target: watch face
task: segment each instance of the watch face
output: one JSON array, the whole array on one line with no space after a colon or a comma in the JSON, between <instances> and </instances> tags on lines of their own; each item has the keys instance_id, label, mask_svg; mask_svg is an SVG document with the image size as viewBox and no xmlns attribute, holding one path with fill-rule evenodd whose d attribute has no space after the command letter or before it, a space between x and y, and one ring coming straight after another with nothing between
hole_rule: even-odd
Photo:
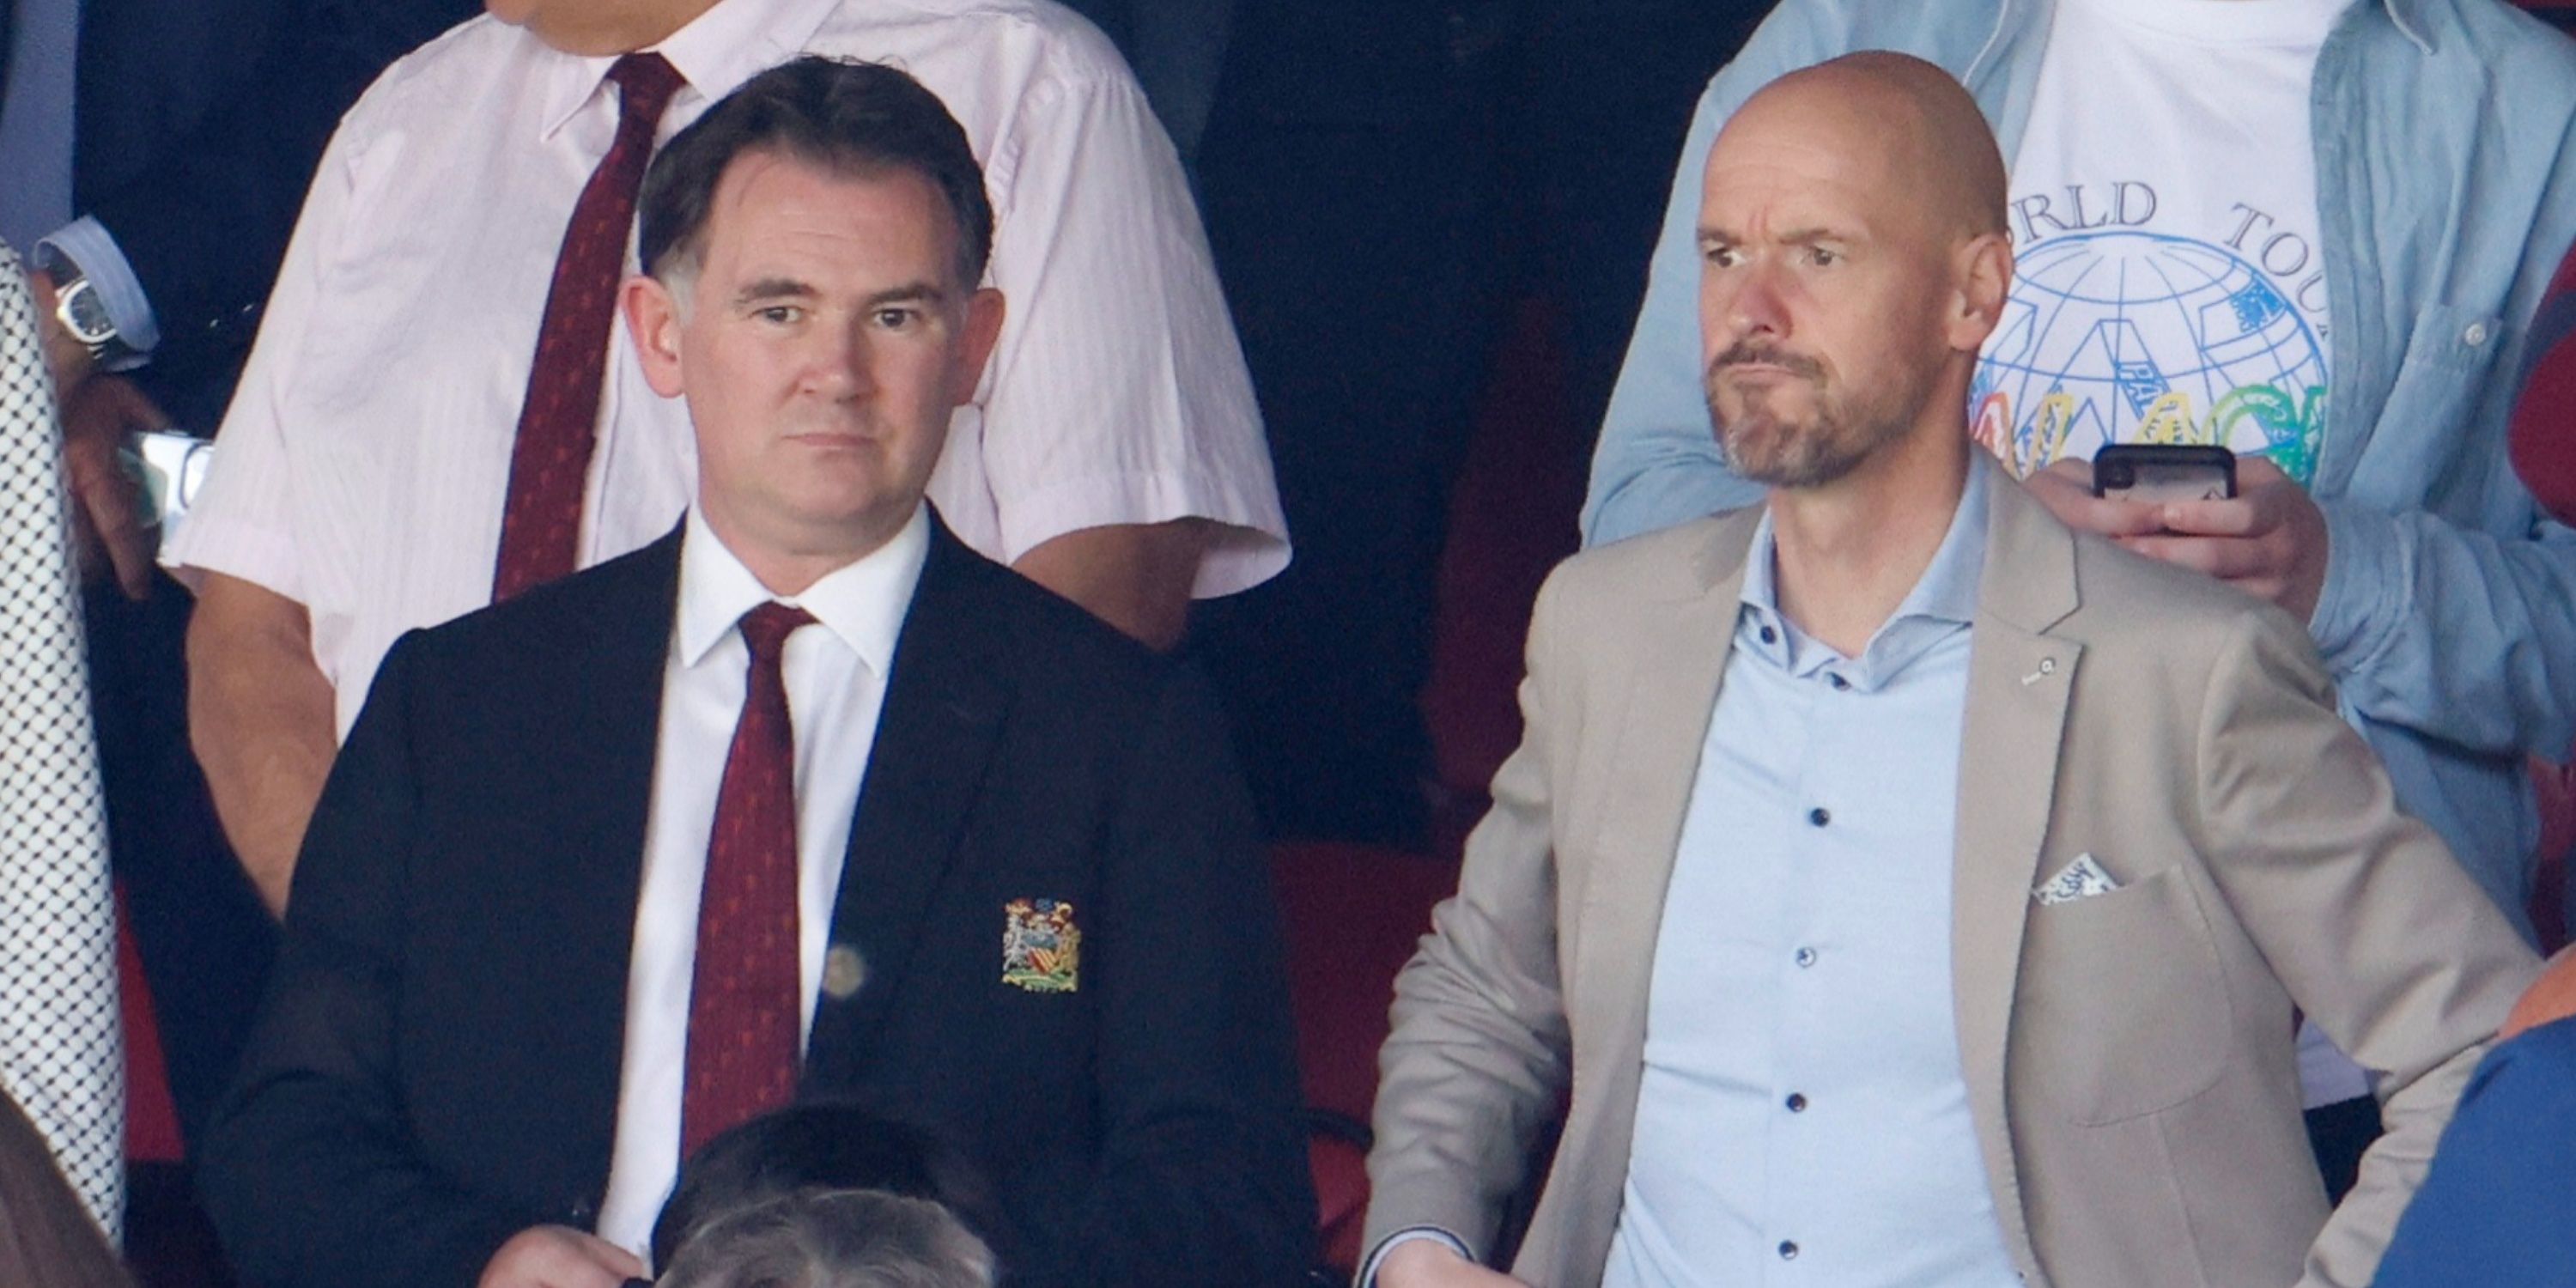
<instances>
[{"instance_id":1,"label":"watch face","mask_svg":"<svg viewBox=\"0 0 2576 1288\"><path fill-rule=\"evenodd\" d=\"M117 329L92 283L83 278L64 289L60 295L58 313L68 331L82 344L95 347L103 345L116 338Z\"/></svg>"}]
</instances>

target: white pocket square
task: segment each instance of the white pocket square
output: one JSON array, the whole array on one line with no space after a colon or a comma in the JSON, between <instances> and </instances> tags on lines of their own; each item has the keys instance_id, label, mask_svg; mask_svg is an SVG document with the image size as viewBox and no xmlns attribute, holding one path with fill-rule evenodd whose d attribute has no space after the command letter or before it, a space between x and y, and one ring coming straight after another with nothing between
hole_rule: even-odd
<instances>
[{"instance_id":1,"label":"white pocket square","mask_svg":"<svg viewBox=\"0 0 2576 1288\"><path fill-rule=\"evenodd\" d=\"M2034 889L2033 898L2041 905L2061 904L2112 892L2121 887L2087 851Z\"/></svg>"}]
</instances>

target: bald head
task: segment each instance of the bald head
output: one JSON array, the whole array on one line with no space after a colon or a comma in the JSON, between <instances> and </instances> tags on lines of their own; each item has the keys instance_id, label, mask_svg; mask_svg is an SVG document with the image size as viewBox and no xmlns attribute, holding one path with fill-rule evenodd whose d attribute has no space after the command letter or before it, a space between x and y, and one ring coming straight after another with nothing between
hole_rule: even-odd
<instances>
[{"instance_id":1,"label":"bald head","mask_svg":"<svg viewBox=\"0 0 2576 1288\"><path fill-rule=\"evenodd\" d=\"M1896 54L1865 52L1784 76L1750 98L1722 129L1707 158L1697 239L1702 260L1701 319L1707 389L1721 448L1737 476L1779 487L1826 487L1904 440L1962 449L1965 402L1979 348L2000 317L2011 274L2003 165L1985 121L1958 82L1928 62Z\"/></svg>"},{"instance_id":2,"label":"bald head","mask_svg":"<svg viewBox=\"0 0 2576 1288\"><path fill-rule=\"evenodd\" d=\"M1737 152L1785 147L1830 150L1855 165L1890 202L1903 204L1952 237L2006 232L2006 168L1988 124L1968 92L1947 72L1923 59L1887 51L1867 51L1844 56L1782 76L1753 95L1727 122L1711 160Z\"/></svg>"}]
</instances>

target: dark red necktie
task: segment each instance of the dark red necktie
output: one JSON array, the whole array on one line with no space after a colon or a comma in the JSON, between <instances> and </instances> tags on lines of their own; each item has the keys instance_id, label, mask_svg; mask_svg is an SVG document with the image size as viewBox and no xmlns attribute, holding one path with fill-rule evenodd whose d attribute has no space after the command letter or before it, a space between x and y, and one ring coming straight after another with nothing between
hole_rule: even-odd
<instances>
[{"instance_id":1,"label":"dark red necktie","mask_svg":"<svg viewBox=\"0 0 2576 1288\"><path fill-rule=\"evenodd\" d=\"M750 653L746 698L725 764L703 880L687 1033L682 1121L682 1158L731 1125L791 1100L800 1061L799 916L794 741L780 663L785 639L813 619L805 612L771 601L745 614L738 627Z\"/></svg>"},{"instance_id":2,"label":"dark red necktie","mask_svg":"<svg viewBox=\"0 0 2576 1288\"><path fill-rule=\"evenodd\" d=\"M555 266L514 445L494 579L495 602L574 570L587 471L593 449L614 307L638 195L660 118L683 78L660 54L641 53L619 57L606 77L620 89L620 117L614 142L593 172L572 213Z\"/></svg>"}]
</instances>

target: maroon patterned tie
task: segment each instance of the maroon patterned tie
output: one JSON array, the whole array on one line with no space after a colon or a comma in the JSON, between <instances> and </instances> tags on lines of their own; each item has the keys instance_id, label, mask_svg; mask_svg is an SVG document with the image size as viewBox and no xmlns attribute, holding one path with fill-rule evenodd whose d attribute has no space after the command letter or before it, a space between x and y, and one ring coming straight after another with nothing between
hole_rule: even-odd
<instances>
[{"instance_id":1,"label":"maroon patterned tie","mask_svg":"<svg viewBox=\"0 0 2576 1288\"><path fill-rule=\"evenodd\" d=\"M619 57L606 77L620 88L620 118L614 142L583 189L567 227L554 270L514 445L494 579L496 602L572 571L607 359L612 317L635 206L660 119L672 95L685 81L659 53L640 53Z\"/></svg>"},{"instance_id":2,"label":"maroon patterned tie","mask_svg":"<svg viewBox=\"0 0 2576 1288\"><path fill-rule=\"evenodd\" d=\"M801 610L770 602L748 612L738 626L750 653L746 698L721 779L702 890L687 1034L682 1122L682 1158L731 1125L791 1100L800 1061L800 1002L798 878L793 735L780 661L786 637L814 620Z\"/></svg>"}]
</instances>

